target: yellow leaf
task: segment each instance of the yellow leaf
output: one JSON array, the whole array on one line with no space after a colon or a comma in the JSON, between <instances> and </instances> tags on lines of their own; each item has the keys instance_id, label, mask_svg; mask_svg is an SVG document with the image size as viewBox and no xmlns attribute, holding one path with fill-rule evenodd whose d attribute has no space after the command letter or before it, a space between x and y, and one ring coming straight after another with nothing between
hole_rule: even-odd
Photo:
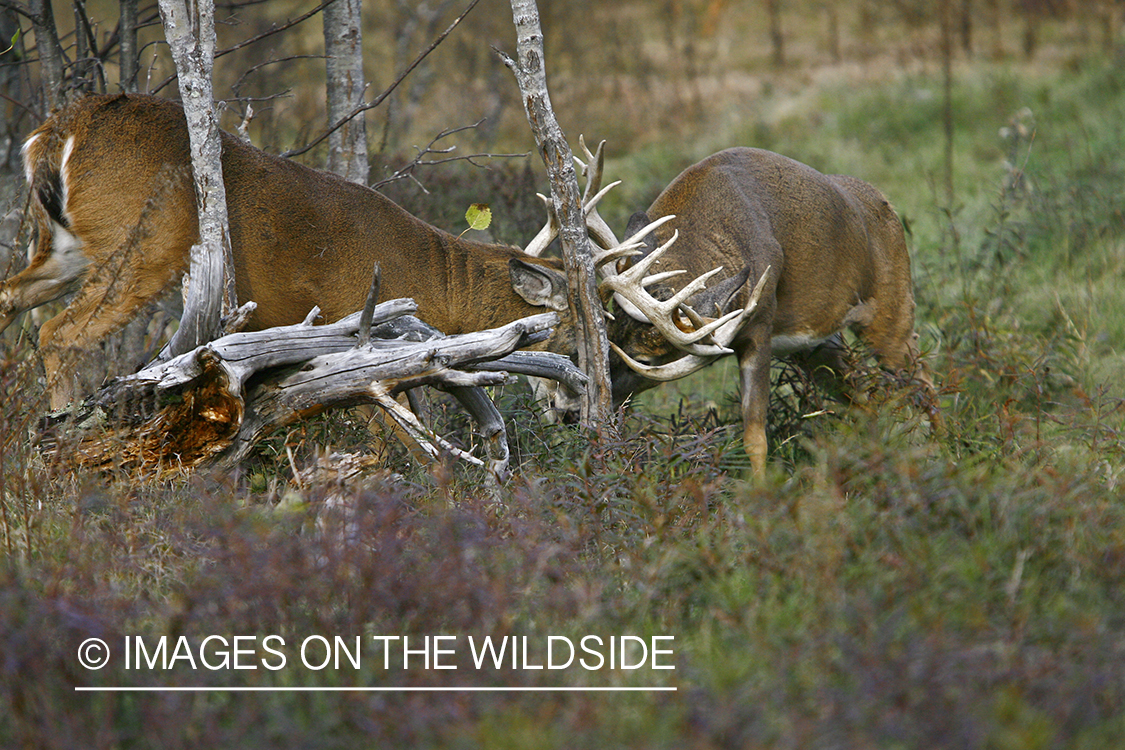
<instances>
[{"instance_id":1,"label":"yellow leaf","mask_svg":"<svg viewBox=\"0 0 1125 750\"><path fill-rule=\"evenodd\" d=\"M465 217L469 224L469 229L482 230L487 229L490 225L492 216L489 204L473 203L467 210Z\"/></svg>"}]
</instances>

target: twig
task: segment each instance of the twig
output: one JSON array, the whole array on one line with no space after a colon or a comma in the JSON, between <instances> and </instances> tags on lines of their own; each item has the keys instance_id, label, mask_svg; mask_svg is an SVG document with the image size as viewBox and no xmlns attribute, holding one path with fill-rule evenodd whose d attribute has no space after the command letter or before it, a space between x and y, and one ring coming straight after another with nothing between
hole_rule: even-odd
<instances>
[{"instance_id":1,"label":"twig","mask_svg":"<svg viewBox=\"0 0 1125 750\"><path fill-rule=\"evenodd\" d=\"M323 10L327 6L333 4L337 0L326 0L305 14L280 26L276 26L256 36L242 41L228 48L216 52L215 57L217 58L241 49L263 39L299 24Z\"/></svg>"},{"instance_id":2,"label":"twig","mask_svg":"<svg viewBox=\"0 0 1125 750\"><path fill-rule=\"evenodd\" d=\"M423 148L414 147L418 152L415 158L410 162L396 171L388 177L371 185L373 190L401 179L410 178L428 195L428 190L414 177L413 171L419 166L433 166L458 161L467 161L475 166L485 168L484 164L478 164L474 159L489 158L526 158L529 153L515 154L478 153L461 156L450 156L446 158L425 160L426 156L434 154L451 154L457 146L451 146L447 148L434 148L434 144L450 135L479 127L485 120L481 119L474 124L456 127L444 130L437 135Z\"/></svg>"},{"instance_id":3,"label":"twig","mask_svg":"<svg viewBox=\"0 0 1125 750\"><path fill-rule=\"evenodd\" d=\"M480 0L472 0L469 6L451 23L449 27L432 42L429 47L419 54L411 64L393 81L391 85L370 102L359 106L332 126L311 142L300 148L287 151L280 155L284 157L290 157L304 154L324 141L330 135L361 113L379 106L402 82L460 23L474 7L478 4Z\"/></svg>"},{"instance_id":4,"label":"twig","mask_svg":"<svg viewBox=\"0 0 1125 750\"><path fill-rule=\"evenodd\" d=\"M326 55L293 55L282 58L271 59L248 68L231 87L237 100L243 100L244 98L240 96L240 90L245 80L248 76L269 65L301 59L324 59Z\"/></svg>"},{"instance_id":5,"label":"twig","mask_svg":"<svg viewBox=\"0 0 1125 750\"><path fill-rule=\"evenodd\" d=\"M245 47L249 45L299 24L321 11L327 6L335 2L337 0L326 0L321 4L299 17L281 25L272 27L267 31L238 43L230 47L216 52L214 56L216 59ZM177 79L177 75L172 74L150 91L154 94Z\"/></svg>"}]
</instances>

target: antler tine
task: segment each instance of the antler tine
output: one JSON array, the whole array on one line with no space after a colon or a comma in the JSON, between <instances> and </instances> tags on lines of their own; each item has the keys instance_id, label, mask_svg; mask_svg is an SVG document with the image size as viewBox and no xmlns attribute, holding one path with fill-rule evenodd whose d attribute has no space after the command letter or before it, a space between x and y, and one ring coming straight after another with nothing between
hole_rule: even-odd
<instances>
[{"instance_id":1,"label":"antler tine","mask_svg":"<svg viewBox=\"0 0 1125 750\"><path fill-rule=\"evenodd\" d=\"M771 268L767 266L754 288L745 306L741 308L730 312L697 328L696 333L702 337L714 333L710 338L711 343L722 348L728 348L744 322L756 309ZM693 323L698 326L702 322L702 318L689 306L684 303L681 308Z\"/></svg>"},{"instance_id":2,"label":"antler tine","mask_svg":"<svg viewBox=\"0 0 1125 750\"><path fill-rule=\"evenodd\" d=\"M668 241L643 257L629 268L617 275L622 282L637 285L641 288L645 287L643 281L649 268L672 246L678 237L678 229ZM631 246L627 241L624 246Z\"/></svg>"},{"instance_id":3,"label":"antler tine","mask_svg":"<svg viewBox=\"0 0 1125 750\"><path fill-rule=\"evenodd\" d=\"M527 246L524 250L524 254L534 257L540 256L559 233L560 225L552 201L541 193L535 193L544 203L549 217L545 225Z\"/></svg>"},{"instance_id":4,"label":"antler tine","mask_svg":"<svg viewBox=\"0 0 1125 750\"><path fill-rule=\"evenodd\" d=\"M608 224L598 213L595 205L614 187L622 183L620 181L616 181L607 185L595 194L584 206L587 229L595 244L603 248L613 248L619 244L615 234Z\"/></svg>"},{"instance_id":5,"label":"antler tine","mask_svg":"<svg viewBox=\"0 0 1125 750\"><path fill-rule=\"evenodd\" d=\"M772 266L767 266L752 291L746 304L741 310L737 310L719 319L719 321L726 321L718 329L714 337L715 342L723 346L728 346L740 329L745 319L756 310L766 283Z\"/></svg>"},{"instance_id":6,"label":"antler tine","mask_svg":"<svg viewBox=\"0 0 1125 750\"><path fill-rule=\"evenodd\" d=\"M583 203L583 210L587 215L594 211L597 203L613 188L621 184L622 180L617 180L600 189L593 197L588 200L584 196Z\"/></svg>"},{"instance_id":7,"label":"antler tine","mask_svg":"<svg viewBox=\"0 0 1125 750\"><path fill-rule=\"evenodd\" d=\"M596 205L612 188L622 183L618 180L603 187L601 185L604 162L604 140L600 142L595 153L591 154L584 141L584 137L580 135L579 144L588 161L584 162L577 156L573 157L587 180L582 200L582 206L588 233L595 244L603 248L617 249L620 243L606 221L597 213ZM546 204L548 215L548 222L524 250L525 255L539 257L559 234L560 225L551 200L538 192L537 196Z\"/></svg>"},{"instance_id":8,"label":"antler tine","mask_svg":"<svg viewBox=\"0 0 1125 750\"><path fill-rule=\"evenodd\" d=\"M687 284L665 304L676 307L681 306L687 307L686 301L700 291L706 288L706 282L711 278L722 271L724 267L720 266L699 276ZM642 286L647 286L665 277L670 273L675 274L683 273L684 271L664 272L647 278L642 282Z\"/></svg>"},{"instance_id":9,"label":"antler tine","mask_svg":"<svg viewBox=\"0 0 1125 750\"><path fill-rule=\"evenodd\" d=\"M582 199L588 230L592 239L603 248L612 248L619 244L617 238L608 224L597 212L595 208L598 201L613 187L621 183L619 181L612 183L604 188L601 187L603 177L605 140L600 141L595 152L591 153L585 142L584 135L579 135L579 144L586 160L574 156L575 162L581 166L582 172L587 179Z\"/></svg>"},{"instance_id":10,"label":"antler tine","mask_svg":"<svg viewBox=\"0 0 1125 750\"><path fill-rule=\"evenodd\" d=\"M708 324L698 331L684 332L676 324L672 317L680 307L687 307L686 300L705 287L706 282L722 269L715 269L692 281L671 299L662 302L653 297L645 288L647 284L668 278L680 271L666 272L646 277L646 271L657 258L671 247L679 236L677 230L670 239L631 268L619 274L607 274L602 283L615 292L618 300L630 315L651 322L672 344L689 353L704 356L715 356L730 353L730 349L716 343L700 343L727 320L723 320L717 324Z\"/></svg>"},{"instance_id":11,"label":"antler tine","mask_svg":"<svg viewBox=\"0 0 1125 750\"><path fill-rule=\"evenodd\" d=\"M652 285L686 273L686 270L682 269L677 269L659 273L645 277L641 284L644 288Z\"/></svg>"},{"instance_id":12,"label":"antler tine","mask_svg":"<svg viewBox=\"0 0 1125 750\"><path fill-rule=\"evenodd\" d=\"M632 358L611 341L610 346L631 369L651 380L668 381L685 377L712 363L718 355L690 354L663 365L646 365ZM727 314L713 323L719 324L719 329L713 338L725 347L730 344L743 322L757 307L771 268L767 267L756 284L745 307ZM689 307L684 310L694 314ZM702 321L696 316L693 321Z\"/></svg>"},{"instance_id":13,"label":"antler tine","mask_svg":"<svg viewBox=\"0 0 1125 750\"><path fill-rule=\"evenodd\" d=\"M587 179L583 196L583 203L587 202L591 195L598 193L601 185L604 166L604 152L605 140L600 141L595 152L591 153L584 140L584 135L580 134L579 139L579 144L587 161L583 162L579 157L574 157L576 162L582 166L583 172Z\"/></svg>"},{"instance_id":14,"label":"antler tine","mask_svg":"<svg viewBox=\"0 0 1125 750\"><path fill-rule=\"evenodd\" d=\"M640 243L644 241L644 237L660 227L676 218L676 214L669 214L650 222L625 240L622 244Z\"/></svg>"},{"instance_id":15,"label":"antler tine","mask_svg":"<svg viewBox=\"0 0 1125 750\"><path fill-rule=\"evenodd\" d=\"M735 310L707 323L689 305L681 305L681 309L697 327L696 333L702 336L713 334L710 338L711 344L724 348L728 348L747 318L756 310L771 267L767 266L754 288L745 306Z\"/></svg>"},{"instance_id":16,"label":"antler tine","mask_svg":"<svg viewBox=\"0 0 1125 750\"><path fill-rule=\"evenodd\" d=\"M664 224L675 219L675 215L669 215L660 218L650 223L635 233L612 250L624 248L640 248L645 246L644 237ZM675 240L675 235L671 240L647 255L643 260L623 273L633 274L630 278L639 278L644 276L644 272L668 249ZM613 272L607 272L607 277L619 275ZM639 272L634 272L639 266L643 270Z\"/></svg>"},{"instance_id":17,"label":"antler tine","mask_svg":"<svg viewBox=\"0 0 1125 750\"><path fill-rule=\"evenodd\" d=\"M620 245L606 249L596 251L594 255L594 261L595 267L600 269L601 267L611 261L626 257L630 257L640 255L639 248L643 246L641 243L635 243L631 245Z\"/></svg>"}]
</instances>

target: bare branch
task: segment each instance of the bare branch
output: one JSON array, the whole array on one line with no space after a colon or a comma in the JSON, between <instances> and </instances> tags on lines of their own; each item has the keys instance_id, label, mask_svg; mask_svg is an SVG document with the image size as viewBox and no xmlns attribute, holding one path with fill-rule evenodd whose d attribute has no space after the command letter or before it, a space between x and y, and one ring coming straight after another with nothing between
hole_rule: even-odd
<instances>
[{"instance_id":1,"label":"bare branch","mask_svg":"<svg viewBox=\"0 0 1125 750\"><path fill-rule=\"evenodd\" d=\"M214 56L216 59L293 27L314 16L336 0L326 0L321 4L299 17L280 25L276 25L258 35L242 41L233 46L216 52ZM152 89L151 93L156 93L177 79L174 73Z\"/></svg>"},{"instance_id":2,"label":"bare branch","mask_svg":"<svg viewBox=\"0 0 1125 750\"><path fill-rule=\"evenodd\" d=\"M445 31L441 34L423 51L414 60L388 87L370 102L356 108L315 139L302 147L284 152L280 156L289 157L304 154L324 141L329 135L345 125L349 121L362 113L379 106L428 55L441 44L444 40L478 4L480 0L473 0L470 4L450 25Z\"/></svg>"},{"instance_id":3,"label":"bare branch","mask_svg":"<svg viewBox=\"0 0 1125 750\"><path fill-rule=\"evenodd\" d=\"M378 302L381 280L381 272L380 265L376 262L374 266L371 284L364 308L360 319L357 346L366 345L370 340L370 330L374 309Z\"/></svg>"},{"instance_id":4,"label":"bare branch","mask_svg":"<svg viewBox=\"0 0 1125 750\"><path fill-rule=\"evenodd\" d=\"M518 370L531 368L580 386L580 375L566 357L535 352L512 352L537 340L558 320L554 313L533 316L493 329L446 337L407 315L417 308L411 300L397 299L373 307L371 320L378 325L369 344L355 346L361 313L324 326L298 325L226 336L164 363L151 365L138 373L112 381L67 417L64 430L79 440L79 447L68 455L77 464L93 468L114 466L143 474L172 474L207 465L231 466L241 460L264 435L304 417L337 406L375 400L434 457L444 452L487 469L497 481L507 478L509 455L502 417L479 386L505 383L508 363ZM487 462L454 446L424 427L391 398L396 392L428 384L451 392L477 421L486 444ZM418 335L401 337L399 324Z\"/></svg>"},{"instance_id":5,"label":"bare branch","mask_svg":"<svg viewBox=\"0 0 1125 750\"><path fill-rule=\"evenodd\" d=\"M449 156L445 158L429 159L425 157L436 154L450 155L457 147L433 148L437 142L453 134L479 127L485 121L482 119L471 125L461 126L443 130L424 147L415 147L418 153L412 161L401 167L388 177L370 185L374 189L404 179L411 179L428 195L427 189L415 178L414 171L421 166L433 166L458 161L466 161L480 168L487 168L486 164L478 163L477 159L510 158L526 158L528 154L511 154L477 153L460 156Z\"/></svg>"}]
</instances>

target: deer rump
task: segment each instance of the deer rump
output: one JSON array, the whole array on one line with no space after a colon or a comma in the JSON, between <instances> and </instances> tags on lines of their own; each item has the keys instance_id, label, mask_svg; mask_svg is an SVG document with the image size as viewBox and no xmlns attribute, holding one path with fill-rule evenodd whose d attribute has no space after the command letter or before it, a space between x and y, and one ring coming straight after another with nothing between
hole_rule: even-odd
<instances>
[{"instance_id":1,"label":"deer rump","mask_svg":"<svg viewBox=\"0 0 1125 750\"><path fill-rule=\"evenodd\" d=\"M853 177L823 174L792 159L761 149L735 148L717 153L683 171L657 198L647 212L635 214L626 233L661 216L676 216L646 237L642 258L652 254L658 244L671 243L658 262L666 267L686 270L688 279L720 266L726 269L707 290L695 293L687 302L698 318L716 317L747 306L754 294L753 311L720 341L739 361L745 447L757 471L764 469L766 449L765 427L771 358L817 349L817 355L806 360L812 366L824 364L841 369L837 334L853 327L884 367L896 371L909 367L917 357L910 261L902 225L892 206L876 188ZM660 382L683 377L713 362L719 355L702 355L672 344L669 337L642 321L653 316L641 299L637 305L641 315L619 316L609 329L617 354L611 365L614 399L617 403ZM668 298L684 286L679 282L652 289L653 297ZM697 325L680 315L681 328Z\"/></svg>"}]
</instances>

